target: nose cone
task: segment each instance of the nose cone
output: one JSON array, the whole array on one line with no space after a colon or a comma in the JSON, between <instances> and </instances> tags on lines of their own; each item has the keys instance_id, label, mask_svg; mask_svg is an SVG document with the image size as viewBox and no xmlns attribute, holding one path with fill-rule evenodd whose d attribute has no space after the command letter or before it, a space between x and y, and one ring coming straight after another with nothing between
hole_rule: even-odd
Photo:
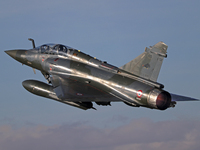
<instances>
[{"instance_id":1,"label":"nose cone","mask_svg":"<svg viewBox=\"0 0 200 150\"><path fill-rule=\"evenodd\" d=\"M15 59L16 58L16 54L18 50L8 50L4 52L6 53L10 56Z\"/></svg>"},{"instance_id":2,"label":"nose cone","mask_svg":"<svg viewBox=\"0 0 200 150\"><path fill-rule=\"evenodd\" d=\"M27 50L8 50L4 52L6 53L13 58L18 61L22 63L24 63L25 59L25 57Z\"/></svg>"}]
</instances>

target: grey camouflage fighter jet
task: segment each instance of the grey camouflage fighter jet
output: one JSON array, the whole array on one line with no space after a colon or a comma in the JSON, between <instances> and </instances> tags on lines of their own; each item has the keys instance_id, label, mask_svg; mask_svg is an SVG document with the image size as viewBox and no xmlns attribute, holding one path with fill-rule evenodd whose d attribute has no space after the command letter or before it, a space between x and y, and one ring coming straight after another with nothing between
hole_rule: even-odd
<instances>
[{"instance_id":1,"label":"grey camouflage fighter jet","mask_svg":"<svg viewBox=\"0 0 200 150\"><path fill-rule=\"evenodd\" d=\"M158 77L163 60L163 59L167 57L167 50L168 46L164 43L160 42L149 48L146 47L143 53L128 63L121 67L117 67L83 53L79 50L60 44L45 44L35 48L35 43L33 39L28 39L32 41L33 49L27 50L18 49L5 51L10 56L21 63L36 69L40 70L43 75L47 80L48 84L35 80L28 80L21 82L25 89L34 94L51 99L73 106L86 110L92 108L94 109L92 101L99 105L110 105L111 102L123 102L129 106L138 107L145 107L153 109L165 110L170 107L175 107L176 101L192 101L198 99L173 94L163 90L164 86L156 81Z\"/></svg>"}]
</instances>

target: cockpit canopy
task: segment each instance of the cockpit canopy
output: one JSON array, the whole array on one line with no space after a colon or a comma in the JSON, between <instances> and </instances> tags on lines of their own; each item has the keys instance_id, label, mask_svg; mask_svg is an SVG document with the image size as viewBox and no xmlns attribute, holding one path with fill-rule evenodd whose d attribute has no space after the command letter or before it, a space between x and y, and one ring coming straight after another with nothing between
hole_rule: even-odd
<instances>
[{"instance_id":1,"label":"cockpit canopy","mask_svg":"<svg viewBox=\"0 0 200 150\"><path fill-rule=\"evenodd\" d=\"M45 44L36 48L38 49L40 53L47 54L56 55L60 55L67 56L67 53L69 53L69 51L74 50L76 49L71 48L71 47L60 44Z\"/></svg>"}]
</instances>

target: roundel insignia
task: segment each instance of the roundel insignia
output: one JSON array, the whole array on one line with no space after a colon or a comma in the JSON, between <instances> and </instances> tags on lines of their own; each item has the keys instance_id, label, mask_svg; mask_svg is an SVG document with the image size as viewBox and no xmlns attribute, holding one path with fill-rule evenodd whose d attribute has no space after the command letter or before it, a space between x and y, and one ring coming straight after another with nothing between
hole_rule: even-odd
<instances>
[{"instance_id":1,"label":"roundel insignia","mask_svg":"<svg viewBox=\"0 0 200 150\"><path fill-rule=\"evenodd\" d=\"M140 98L141 98L143 93L142 94L142 90L138 90L137 93L137 97Z\"/></svg>"}]
</instances>

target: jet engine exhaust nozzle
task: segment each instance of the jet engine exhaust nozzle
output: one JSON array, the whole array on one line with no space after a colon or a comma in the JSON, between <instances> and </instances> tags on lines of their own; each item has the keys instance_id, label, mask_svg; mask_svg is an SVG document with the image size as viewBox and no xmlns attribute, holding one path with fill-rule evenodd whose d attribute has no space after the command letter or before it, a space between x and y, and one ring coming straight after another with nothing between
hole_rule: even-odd
<instances>
[{"instance_id":1,"label":"jet engine exhaust nozzle","mask_svg":"<svg viewBox=\"0 0 200 150\"><path fill-rule=\"evenodd\" d=\"M171 101L171 95L167 92L163 91L165 92L161 92L157 97L156 101L156 105L158 109L163 110L167 109L170 105Z\"/></svg>"},{"instance_id":2,"label":"jet engine exhaust nozzle","mask_svg":"<svg viewBox=\"0 0 200 150\"><path fill-rule=\"evenodd\" d=\"M151 91L147 100L148 104L150 108L156 108L154 109L164 110L170 107L171 101L171 95L167 92L162 90L154 89L155 90Z\"/></svg>"}]
</instances>

